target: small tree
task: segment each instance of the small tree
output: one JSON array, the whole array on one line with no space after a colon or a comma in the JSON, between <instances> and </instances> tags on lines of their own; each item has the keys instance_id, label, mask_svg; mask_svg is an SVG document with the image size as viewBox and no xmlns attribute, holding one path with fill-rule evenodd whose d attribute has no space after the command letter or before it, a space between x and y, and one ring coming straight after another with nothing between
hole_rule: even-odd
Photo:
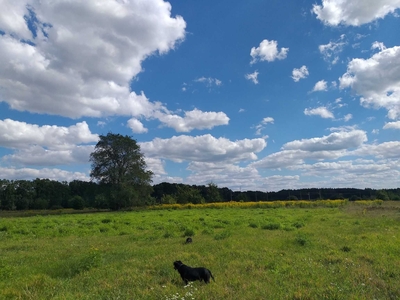
<instances>
[{"instance_id":1,"label":"small tree","mask_svg":"<svg viewBox=\"0 0 400 300\"><path fill-rule=\"evenodd\" d=\"M84 209L85 205L84 199L81 196L77 195L73 197L69 200L69 207L74 208L72 209L80 210Z\"/></svg>"},{"instance_id":2,"label":"small tree","mask_svg":"<svg viewBox=\"0 0 400 300\"><path fill-rule=\"evenodd\" d=\"M207 191L206 198L206 202L222 202L222 198L219 191L218 187L215 183L211 182L209 182L206 191Z\"/></svg>"},{"instance_id":3,"label":"small tree","mask_svg":"<svg viewBox=\"0 0 400 300\"><path fill-rule=\"evenodd\" d=\"M119 209L136 205L144 205L149 198L152 191L151 183L153 172L146 170L146 165L143 154L140 151L140 147L135 140L128 136L123 136L119 134L108 133L106 136L100 134L100 139L90 157L92 164L91 178L96 180L111 187L110 204L110 208L115 209Z\"/></svg>"},{"instance_id":4,"label":"small tree","mask_svg":"<svg viewBox=\"0 0 400 300\"><path fill-rule=\"evenodd\" d=\"M388 194L386 190L378 190L376 194L376 198L382 200L386 201L389 200L390 200Z\"/></svg>"},{"instance_id":5,"label":"small tree","mask_svg":"<svg viewBox=\"0 0 400 300\"><path fill-rule=\"evenodd\" d=\"M171 195L163 195L161 199L161 204L175 204L177 202L175 198Z\"/></svg>"},{"instance_id":6,"label":"small tree","mask_svg":"<svg viewBox=\"0 0 400 300\"><path fill-rule=\"evenodd\" d=\"M177 192L175 196L174 194L174 199L175 197L177 203L182 204L190 203L194 204L198 204L206 202L204 198L201 194L199 190L190 186L186 185L182 185L177 187Z\"/></svg>"}]
</instances>

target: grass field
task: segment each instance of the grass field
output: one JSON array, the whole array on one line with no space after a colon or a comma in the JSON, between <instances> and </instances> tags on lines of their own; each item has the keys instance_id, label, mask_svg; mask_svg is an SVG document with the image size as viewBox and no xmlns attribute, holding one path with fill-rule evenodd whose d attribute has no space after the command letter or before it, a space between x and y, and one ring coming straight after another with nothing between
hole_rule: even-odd
<instances>
[{"instance_id":1,"label":"grass field","mask_svg":"<svg viewBox=\"0 0 400 300\"><path fill-rule=\"evenodd\" d=\"M68 214L22 217L0 217L0 299L234 299L400 299L400 203L386 202L379 206L371 206L366 203L349 203L341 207L286 208L221 208L144 210L127 212L106 212L87 214ZM211 270L216 280L208 285L196 281L186 288L172 264L177 259L191 266L205 266ZM184 244L186 236L192 236L194 243Z\"/></svg>"}]
</instances>

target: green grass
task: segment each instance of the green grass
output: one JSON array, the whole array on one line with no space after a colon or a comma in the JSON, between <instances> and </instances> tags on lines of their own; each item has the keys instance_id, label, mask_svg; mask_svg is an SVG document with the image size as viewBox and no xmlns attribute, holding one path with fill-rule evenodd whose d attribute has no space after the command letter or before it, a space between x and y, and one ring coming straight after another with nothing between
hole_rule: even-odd
<instances>
[{"instance_id":1,"label":"green grass","mask_svg":"<svg viewBox=\"0 0 400 300\"><path fill-rule=\"evenodd\" d=\"M350 203L343 207L333 208L278 208L274 209L250 208L155 210L112 213L47 215L43 216L0 218L0 299L179 299L238 299L400 299L400 203L389 202L377 207ZM197 282L186 288L172 264L176 259L192 266L205 266L211 270L216 281L208 285ZM184 244L187 234L193 237L193 244Z\"/></svg>"}]
</instances>

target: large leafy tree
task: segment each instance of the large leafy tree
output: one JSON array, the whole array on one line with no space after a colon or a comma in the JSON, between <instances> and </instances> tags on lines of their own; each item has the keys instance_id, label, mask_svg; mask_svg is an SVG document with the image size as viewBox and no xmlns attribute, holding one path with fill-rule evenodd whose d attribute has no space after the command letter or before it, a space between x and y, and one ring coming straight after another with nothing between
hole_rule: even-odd
<instances>
[{"instance_id":1,"label":"large leafy tree","mask_svg":"<svg viewBox=\"0 0 400 300\"><path fill-rule=\"evenodd\" d=\"M96 180L111 187L111 193L108 195L110 208L114 209L118 209L135 205L144 205L149 200L152 189L151 185L153 172L146 170L146 163L143 155L140 150L140 147L134 139L129 136L123 136L119 134L108 133L107 135L100 135L100 139L90 156L90 160L92 164L91 178Z\"/></svg>"}]
</instances>

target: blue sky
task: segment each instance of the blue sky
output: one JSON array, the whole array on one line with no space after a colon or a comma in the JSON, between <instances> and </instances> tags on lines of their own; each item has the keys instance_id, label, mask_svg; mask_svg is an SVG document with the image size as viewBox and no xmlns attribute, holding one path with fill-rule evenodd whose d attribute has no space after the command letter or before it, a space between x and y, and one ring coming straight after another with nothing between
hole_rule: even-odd
<instances>
[{"instance_id":1,"label":"blue sky","mask_svg":"<svg viewBox=\"0 0 400 300\"><path fill-rule=\"evenodd\" d=\"M9 179L48 178L61 181L90 180L89 156L100 135L110 132L133 136L140 145L149 169L154 172L153 183L174 182L199 185L212 183L235 190L252 190L271 191L315 187L398 188L400 180L400 5L398 0L353 1L337 0L306 0L233 2L224 0L216 1L109 0L65 1L7 1L1 1L0 22L0 178Z\"/></svg>"}]
</instances>

